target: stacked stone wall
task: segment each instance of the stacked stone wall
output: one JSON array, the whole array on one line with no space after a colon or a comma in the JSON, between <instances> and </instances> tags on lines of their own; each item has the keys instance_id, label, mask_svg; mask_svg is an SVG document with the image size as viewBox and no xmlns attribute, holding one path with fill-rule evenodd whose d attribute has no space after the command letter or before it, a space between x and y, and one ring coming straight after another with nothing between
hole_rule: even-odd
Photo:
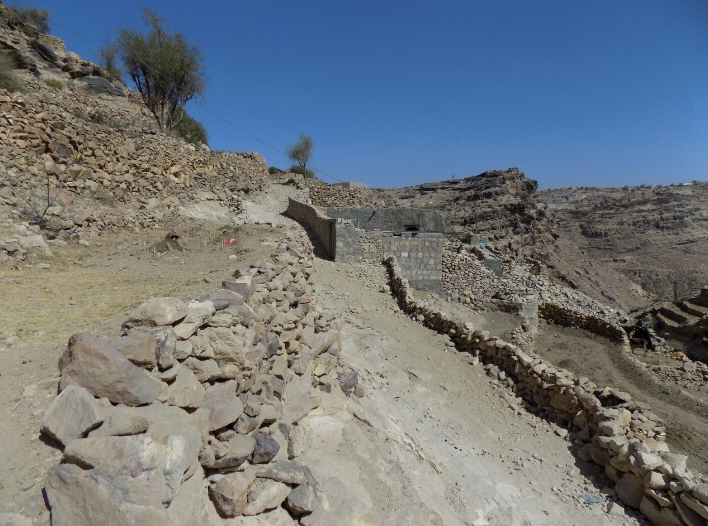
<instances>
[{"instance_id":1,"label":"stacked stone wall","mask_svg":"<svg viewBox=\"0 0 708 526\"><path fill-rule=\"evenodd\" d=\"M396 259L390 256L385 262L388 268L391 288L403 310L427 327L450 336L459 350L476 356L537 413L569 429L571 437L577 447L576 454L581 460L594 463L603 468L606 475L615 485L617 496L624 504L640 510L656 526L671 525L704 526L708 525L708 486L704 475L695 475L686 467L687 457L670 452L666 440L666 430L656 415L643 404L635 403L629 394L609 387L599 387L587 379L554 366L532 352L525 352L516 346L462 321L426 305L415 299Z\"/></svg>"}]
</instances>

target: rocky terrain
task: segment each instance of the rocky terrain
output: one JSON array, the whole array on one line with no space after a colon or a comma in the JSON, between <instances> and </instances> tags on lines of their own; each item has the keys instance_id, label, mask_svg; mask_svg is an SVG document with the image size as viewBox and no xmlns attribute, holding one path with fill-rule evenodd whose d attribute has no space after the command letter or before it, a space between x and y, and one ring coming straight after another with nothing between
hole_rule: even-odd
<instances>
[{"instance_id":1,"label":"rocky terrain","mask_svg":"<svg viewBox=\"0 0 708 526\"><path fill-rule=\"evenodd\" d=\"M540 193L539 197L553 213L557 221L557 231L565 238L569 239L589 256L648 293L652 301L671 301L696 294L708 281L708 187L708 183L697 181L680 185L613 188L580 188L548 190ZM650 301L629 304L629 308L645 307Z\"/></svg>"},{"instance_id":2,"label":"rocky terrain","mask_svg":"<svg viewBox=\"0 0 708 526\"><path fill-rule=\"evenodd\" d=\"M626 308L649 301L649 296L637 285L631 282L577 246L572 238L561 235L555 215L537 193L537 183L515 167L504 171L491 171L472 177L394 189L381 190L380 194L387 197L400 206L418 206L440 210L445 214L450 234L461 240L473 243L483 242L505 257L524 260L536 265L545 275L559 283L581 291L595 299L612 306Z\"/></svg>"},{"instance_id":3,"label":"rocky terrain","mask_svg":"<svg viewBox=\"0 0 708 526\"><path fill-rule=\"evenodd\" d=\"M560 206L517 169L396 190L347 189L268 178L266 161L256 153L213 152L158 133L129 89L107 81L98 67L67 51L59 39L46 36L36 41L14 30L0 29L0 46L17 57L25 93L0 92L2 285L0 356L0 467L0 525L205 525L222 526L366 524L523 525L708 525L708 366L675 348L685 343L657 322L701 337L703 295L648 311L658 346L654 352L632 343L625 309L652 302L656 292L635 282L583 244L579 256L577 238L601 239L574 231ZM365 264L336 263L317 258L304 227L282 215L292 195L320 206L417 206L443 209L451 228L444 252L444 297L411 289L393 258ZM703 208L697 203L678 213L671 227L699 255ZM658 227L650 221L643 226L648 244ZM620 243L624 232L606 228ZM650 200L648 217L658 205Z\"/></svg>"}]
</instances>

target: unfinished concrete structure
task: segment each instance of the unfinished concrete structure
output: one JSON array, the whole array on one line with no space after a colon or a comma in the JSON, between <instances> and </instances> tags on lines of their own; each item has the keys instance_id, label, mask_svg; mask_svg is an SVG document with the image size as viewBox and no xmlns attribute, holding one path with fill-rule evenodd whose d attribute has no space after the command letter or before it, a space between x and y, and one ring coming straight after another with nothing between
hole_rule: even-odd
<instances>
[{"instance_id":1,"label":"unfinished concrete structure","mask_svg":"<svg viewBox=\"0 0 708 526\"><path fill-rule=\"evenodd\" d=\"M395 255L411 286L421 289L442 292L442 258L445 226L442 214L438 211L409 208L380 208L328 207L325 213L306 203L290 199L286 214L307 227L326 256L334 261L349 262L381 262L386 256Z\"/></svg>"}]
</instances>

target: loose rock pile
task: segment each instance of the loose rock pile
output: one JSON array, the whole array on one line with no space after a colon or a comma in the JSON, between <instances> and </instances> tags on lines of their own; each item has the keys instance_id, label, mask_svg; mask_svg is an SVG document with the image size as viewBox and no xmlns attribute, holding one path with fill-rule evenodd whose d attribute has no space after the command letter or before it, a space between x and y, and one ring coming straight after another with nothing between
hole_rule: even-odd
<instances>
[{"instance_id":1,"label":"loose rock pile","mask_svg":"<svg viewBox=\"0 0 708 526\"><path fill-rule=\"evenodd\" d=\"M381 201L371 189L365 188L346 188L320 183L320 184L309 184L309 195L312 204L322 207L374 207L382 205Z\"/></svg>"},{"instance_id":2,"label":"loose rock pile","mask_svg":"<svg viewBox=\"0 0 708 526\"><path fill-rule=\"evenodd\" d=\"M124 201L142 197L174 195L191 186L218 186L230 182L251 191L267 178L267 165L261 156L254 153L212 152L197 148L182 141L139 127L117 129L96 121L95 113L140 114L134 109L122 111L93 99L42 87L26 95L15 95L4 91L0 94L2 158L8 180L3 183L22 188L43 186L48 175L52 186L76 193L101 191L105 196Z\"/></svg>"},{"instance_id":3,"label":"loose rock pile","mask_svg":"<svg viewBox=\"0 0 708 526\"><path fill-rule=\"evenodd\" d=\"M319 404L319 392L337 388L350 395L357 389L357 374L339 364L341 321L329 318L314 303L312 249L305 237L282 239L272 260L260 262L224 281L223 287L187 304L176 298L151 298L135 308L123 326L125 336L111 341L88 334L74 334L60 362L60 393L46 413L41 431L64 447L63 463L51 469L45 488L53 525L214 525L229 517L263 515L264 524L317 524L322 494L311 471L295 459L304 451L306 438L297 423Z\"/></svg>"},{"instance_id":4,"label":"loose rock pile","mask_svg":"<svg viewBox=\"0 0 708 526\"><path fill-rule=\"evenodd\" d=\"M556 367L530 352L525 352L513 345L430 307L416 300L395 259L387 257L391 288L404 311L431 329L450 336L460 351L469 352L486 364L485 369L511 389L539 414L571 430L570 437L577 448L579 459L602 466L606 475L615 485L617 496L624 504L639 509L655 525L708 525L708 477L694 474L686 467L687 457L669 452L664 428L656 415L645 405L633 401L629 394L608 387L600 388L586 378L576 376L570 372Z\"/></svg>"},{"instance_id":5,"label":"loose rock pile","mask_svg":"<svg viewBox=\"0 0 708 526\"><path fill-rule=\"evenodd\" d=\"M446 239L443 255L443 283L446 290L462 302L480 308L498 307L502 304L521 304L530 295L539 297L539 315L560 324L582 328L594 333L609 337L615 341L620 341L624 333L618 325L621 317L619 312L590 298L581 292L554 284L534 270L533 265L526 263L503 262L501 275L497 276L479 260L473 251L473 246L454 240Z\"/></svg>"}]
</instances>

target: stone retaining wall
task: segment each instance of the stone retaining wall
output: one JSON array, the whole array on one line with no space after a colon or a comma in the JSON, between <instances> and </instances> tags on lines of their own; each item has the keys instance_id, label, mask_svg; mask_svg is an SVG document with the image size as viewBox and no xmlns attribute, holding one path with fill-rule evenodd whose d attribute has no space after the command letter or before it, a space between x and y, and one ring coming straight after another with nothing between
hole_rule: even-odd
<instances>
[{"instance_id":1,"label":"stone retaining wall","mask_svg":"<svg viewBox=\"0 0 708 526\"><path fill-rule=\"evenodd\" d=\"M665 429L657 417L644 405L634 402L629 394L608 387L602 388L583 377L578 377L566 370L558 368L531 352L526 352L467 323L425 305L414 298L395 257L385 259L389 272L391 288L403 310L427 327L450 336L460 351L472 353L485 363L485 367L528 403L532 409L548 419L566 427L571 431L570 436L577 448L576 453L581 460L594 463L602 467L607 477L614 483L617 496L624 504L640 510L656 526L671 525L708 526L708 484L704 475L695 475L686 468L687 457L669 452Z\"/></svg>"},{"instance_id":2,"label":"stone retaining wall","mask_svg":"<svg viewBox=\"0 0 708 526\"><path fill-rule=\"evenodd\" d=\"M176 298L151 298L135 308L123 325L125 336L106 340L89 334L74 335L60 361L60 393L45 413L40 431L63 450L63 462L49 470L44 490L54 526L91 526L99 524L187 526L222 523L222 518L261 515L254 523L292 525L306 515L314 524L327 523L320 500L321 489L308 467L296 460L307 447L307 438L298 423L320 403L321 392L361 395L357 374L339 361L341 320L335 319L315 304L312 247L305 235L281 239L273 257L236 272L221 288L187 304Z\"/></svg>"},{"instance_id":3,"label":"stone retaining wall","mask_svg":"<svg viewBox=\"0 0 708 526\"><path fill-rule=\"evenodd\" d=\"M336 249L334 243L334 228L335 220L329 218L320 214L318 210L312 206L297 200L289 198L288 203L288 207L285 213L289 217L308 228L313 232L328 257L334 258Z\"/></svg>"}]
</instances>

